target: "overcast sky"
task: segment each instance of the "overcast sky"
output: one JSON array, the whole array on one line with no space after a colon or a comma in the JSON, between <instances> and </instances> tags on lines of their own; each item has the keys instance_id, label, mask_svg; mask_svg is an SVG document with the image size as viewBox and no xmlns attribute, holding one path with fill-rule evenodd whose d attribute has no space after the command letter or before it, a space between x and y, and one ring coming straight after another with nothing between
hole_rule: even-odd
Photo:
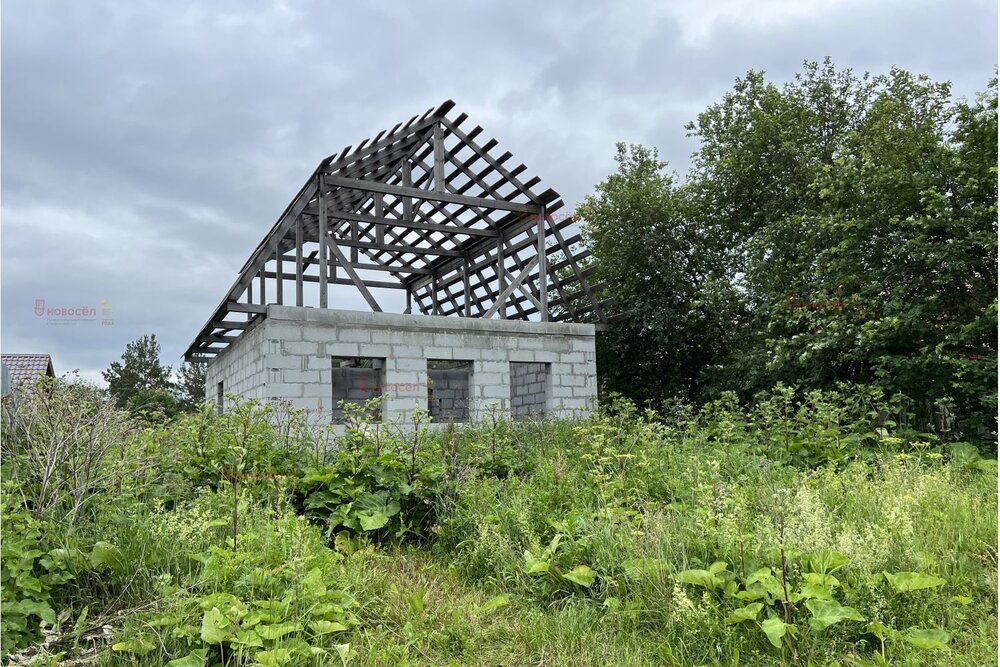
<instances>
[{"instance_id":1,"label":"overcast sky","mask_svg":"<svg viewBox=\"0 0 1000 667\"><path fill-rule=\"evenodd\" d=\"M997 7L995 1L846 0L611 2L211 2L3 0L2 7L2 206L2 323L3 352L51 353L58 373L76 369L93 380L141 333L157 333L167 362L174 365L233 281L248 255L322 158L449 98L572 206L613 169L614 144L620 140L656 146L674 169L684 172L695 145L682 127L749 69L763 69L773 81L786 81L808 60L831 56L837 66L881 74L894 65L952 82L956 95L970 97L987 85L997 61ZM92 321L74 316L61 324L47 308L96 308ZM361 309L360 297L337 291L334 306ZM36 316L36 301L42 299L46 310Z\"/></svg>"}]
</instances>

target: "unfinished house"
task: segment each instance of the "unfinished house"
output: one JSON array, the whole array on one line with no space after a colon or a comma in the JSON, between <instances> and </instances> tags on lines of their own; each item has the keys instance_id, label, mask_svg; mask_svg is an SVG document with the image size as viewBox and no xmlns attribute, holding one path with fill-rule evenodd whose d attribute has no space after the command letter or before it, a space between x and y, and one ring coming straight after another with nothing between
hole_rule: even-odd
<instances>
[{"instance_id":1,"label":"unfinished house","mask_svg":"<svg viewBox=\"0 0 1000 667\"><path fill-rule=\"evenodd\" d=\"M283 402L337 423L381 395L381 404L371 419L408 421L415 408L425 408L435 422L474 420L495 409L515 418L560 417L586 413L594 407L596 391L595 329L604 323L606 307L572 216L557 213L564 206L555 190L539 188L540 178L532 177L477 126L468 127L466 114L454 114L451 101L321 161L266 235L185 354L187 361L208 363L206 393L223 410L228 395Z\"/></svg>"}]
</instances>

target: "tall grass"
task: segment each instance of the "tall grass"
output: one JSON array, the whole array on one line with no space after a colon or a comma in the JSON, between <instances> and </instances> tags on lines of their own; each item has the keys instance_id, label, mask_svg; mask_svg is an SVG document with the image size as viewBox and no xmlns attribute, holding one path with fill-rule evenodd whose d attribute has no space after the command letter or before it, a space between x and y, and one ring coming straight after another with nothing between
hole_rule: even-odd
<instances>
[{"instance_id":1,"label":"tall grass","mask_svg":"<svg viewBox=\"0 0 1000 667\"><path fill-rule=\"evenodd\" d=\"M4 652L51 661L83 655L103 665L310 664L667 664L990 664L996 657L997 472L987 444L947 442L948 434L913 431L898 406L864 387L799 397L780 387L748 409L729 397L696 411L680 406L663 416L617 401L593 419L512 423L503 419L412 433L379 433L362 423L340 438L309 428L301 415L245 402L221 417L208 409L144 430L109 412L123 438L100 462L84 493L48 494L39 512L37 436L33 457L23 457L25 428L4 430L4 539L8 561L3 564ZM900 592L898 574L923 582L923 588ZM825 627L815 617L831 609L842 617Z\"/></svg>"}]
</instances>

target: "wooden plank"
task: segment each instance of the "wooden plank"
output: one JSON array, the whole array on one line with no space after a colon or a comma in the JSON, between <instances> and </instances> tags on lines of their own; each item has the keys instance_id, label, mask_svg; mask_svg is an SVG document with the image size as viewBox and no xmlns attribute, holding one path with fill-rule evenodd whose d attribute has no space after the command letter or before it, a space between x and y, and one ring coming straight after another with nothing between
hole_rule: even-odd
<instances>
[{"instance_id":1,"label":"wooden plank","mask_svg":"<svg viewBox=\"0 0 1000 667\"><path fill-rule=\"evenodd\" d=\"M384 289L408 289L401 283L395 282L364 279L365 284L369 287ZM331 285L339 285L352 286L356 284L348 278L342 278L330 277L327 282ZM317 275L304 275L302 279L306 282L319 282L321 276ZM276 275L272 272L265 272L269 278ZM331 262L331 269L335 266Z\"/></svg>"},{"instance_id":2,"label":"wooden plank","mask_svg":"<svg viewBox=\"0 0 1000 667\"><path fill-rule=\"evenodd\" d=\"M319 194L318 201L319 212L318 233L319 255L319 308L328 308L328 280L329 276L328 263L328 253L327 249L329 244L327 225L326 199L323 193L323 176L318 175L318 190Z\"/></svg>"},{"instance_id":3,"label":"wooden plank","mask_svg":"<svg viewBox=\"0 0 1000 667\"><path fill-rule=\"evenodd\" d=\"M496 233L493 229L472 228L457 224L436 223L385 216L384 212L373 215L343 211L330 210L328 206L328 219L359 222L374 226L382 226L389 228L414 229L428 231L436 231L452 235L465 235L494 238ZM353 239L357 226L351 225L351 234ZM306 211L305 214L310 216L319 214ZM379 205L375 208L382 209L381 199L379 196Z\"/></svg>"},{"instance_id":4,"label":"wooden plank","mask_svg":"<svg viewBox=\"0 0 1000 667\"><path fill-rule=\"evenodd\" d=\"M593 294L586 276L583 275L579 265L574 257L571 249L564 239L557 225L552 225L553 233L557 241L562 247L567 259L572 267L579 283L587 293L589 299L601 322L606 321L605 315L601 306L595 298ZM547 221L551 224L552 221L550 216L546 214ZM583 312L584 308L577 312Z\"/></svg>"},{"instance_id":5,"label":"wooden plank","mask_svg":"<svg viewBox=\"0 0 1000 667\"><path fill-rule=\"evenodd\" d=\"M546 312L542 310L542 304L528 288L524 284L518 285L517 291L519 292L526 298L541 312ZM542 321L547 321L547 319L543 318Z\"/></svg>"},{"instance_id":6,"label":"wooden plank","mask_svg":"<svg viewBox=\"0 0 1000 667\"><path fill-rule=\"evenodd\" d=\"M390 266L380 263L373 263L357 262L352 264L356 270L369 270L396 273L409 273L419 275L429 276L433 273L431 269L423 268L417 268L410 266ZM294 260L294 255L286 255L284 258L290 261ZM304 263L308 266L309 262Z\"/></svg>"},{"instance_id":7,"label":"wooden plank","mask_svg":"<svg viewBox=\"0 0 1000 667\"><path fill-rule=\"evenodd\" d=\"M339 245L346 247L355 247L363 249L375 249L384 251L397 252L401 254L407 253L421 255L428 255L454 257L462 257L463 253L458 250L447 250L440 247L429 247L404 245L391 243L372 241L364 241L356 242L349 239L337 238L336 240Z\"/></svg>"},{"instance_id":8,"label":"wooden plank","mask_svg":"<svg viewBox=\"0 0 1000 667\"><path fill-rule=\"evenodd\" d=\"M433 130L433 138L434 160L433 168L434 188L436 192L445 192L444 164L444 157L445 149L444 145L443 128L440 123L435 123Z\"/></svg>"},{"instance_id":9,"label":"wooden plank","mask_svg":"<svg viewBox=\"0 0 1000 667\"><path fill-rule=\"evenodd\" d=\"M538 263L538 258L534 257L526 266L501 292L494 303L483 317L489 320L495 314L497 314L512 292L526 279L530 272Z\"/></svg>"},{"instance_id":10,"label":"wooden plank","mask_svg":"<svg viewBox=\"0 0 1000 667\"><path fill-rule=\"evenodd\" d=\"M470 261L468 255L465 254L462 272L463 284L463 294L464 316L467 317L471 317L471 304L470 269Z\"/></svg>"},{"instance_id":11,"label":"wooden plank","mask_svg":"<svg viewBox=\"0 0 1000 667\"><path fill-rule=\"evenodd\" d=\"M376 312L383 312L381 308L368 289L364 282L358 275L341 251L336 243L330 243L329 248L336 261L338 262L348 275L351 280L361 293L371 308Z\"/></svg>"},{"instance_id":12,"label":"wooden plank","mask_svg":"<svg viewBox=\"0 0 1000 667\"><path fill-rule=\"evenodd\" d=\"M326 179L327 185L370 192L378 192L395 196L438 201L522 213L530 213L539 211L538 205L508 202L508 201L458 195L445 192L436 192L417 188L359 179L331 176Z\"/></svg>"},{"instance_id":13,"label":"wooden plank","mask_svg":"<svg viewBox=\"0 0 1000 667\"><path fill-rule=\"evenodd\" d=\"M548 309L547 256L545 242L545 228L546 218L544 206L542 210L538 215L538 220L536 232L537 247L536 251L539 262L538 291L538 301L535 305L539 308L541 321L549 321Z\"/></svg>"},{"instance_id":14,"label":"wooden plank","mask_svg":"<svg viewBox=\"0 0 1000 667\"><path fill-rule=\"evenodd\" d=\"M219 321L213 321L210 326L214 329L235 330L245 330L251 325L251 321L236 322L221 320Z\"/></svg>"},{"instance_id":15,"label":"wooden plank","mask_svg":"<svg viewBox=\"0 0 1000 667\"><path fill-rule=\"evenodd\" d=\"M230 312L236 312L262 314L266 314L266 305L256 304L248 304L232 301L227 303L226 309Z\"/></svg>"},{"instance_id":16,"label":"wooden plank","mask_svg":"<svg viewBox=\"0 0 1000 667\"><path fill-rule=\"evenodd\" d=\"M463 250L468 253L470 257L485 257L496 245L488 239L482 239L463 246ZM513 225L501 225L505 236L509 238L515 238L530 229L534 223L533 219L524 221L520 216L514 218L519 221ZM440 264L436 264L433 268L443 276L453 271L457 271L460 266L460 260L452 259L444 259ZM429 283L429 278L411 278L408 279L415 291ZM530 237L516 243L513 247L514 251L518 251L534 242ZM549 227L565 227L573 224L572 218L566 218ZM462 279L457 273L455 277L445 279L443 286L448 286ZM555 246L546 250L550 254L559 251ZM491 261L482 258L481 262ZM473 269L478 268L474 264Z\"/></svg>"},{"instance_id":17,"label":"wooden plank","mask_svg":"<svg viewBox=\"0 0 1000 667\"><path fill-rule=\"evenodd\" d=\"M500 295L509 294L505 288L506 273L504 243L504 236L502 231L500 231L497 240L496 257L497 290ZM499 311L500 319L506 319L506 299L498 296L496 300L495 309ZM492 314L486 317L492 317Z\"/></svg>"},{"instance_id":18,"label":"wooden plank","mask_svg":"<svg viewBox=\"0 0 1000 667\"><path fill-rule=\"evenodd\" d=\"M492 164L497 161L489 152L481 146L471 137L459 129L456 124L452 123L446 119L442 119L442 124L471 149L476 152L488 163ZM511 172L507 170L499 164L494 164L497 171L534 202L541 204L549 203L549 201L542 201L542 198L534 193L516 178Z\"/></svg>"},{"instance_id":19,"label":"wooden plank","mask_svg":"<svg viewBox=\"0 0 1000 667\"><path fill-rule=\"evenodd\" d=\"M297 219L295 229L295 256L296 278L296 306L303 307L303 273L304 269L303 262L303 221L301 215Z\"/></svg>"},{"instance_id":20,"label":"wooden plank","mask_svg":"<svg viewBox=\"0 0 1000 667\"><path fill-rule=\"evenodd\" d=\"M401 165L401 174L402 186L410 190L417 190L412 186L411 164L409 160L404 159ZM413 220L413 199L409 196L402 195L403 215L403 220Z\"/></svg>"},{"instance_id":21,"label":"wooden plank","mask_svg":"<svg viewBox=\"0 0 1000 667\"><path fill-rule=\"evenodd\" d=\"M280 242L276 241L275 244L275 268L276 290L276 300L279 305L283 305L283 292L284 276L282 256L280 246Z\"/></svg>"}]
</instances>

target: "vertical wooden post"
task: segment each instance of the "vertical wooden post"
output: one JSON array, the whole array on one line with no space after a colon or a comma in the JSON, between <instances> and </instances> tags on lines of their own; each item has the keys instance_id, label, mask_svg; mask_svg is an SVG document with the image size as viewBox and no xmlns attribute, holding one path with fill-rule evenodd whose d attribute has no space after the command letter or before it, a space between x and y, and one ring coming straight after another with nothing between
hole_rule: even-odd
<instances>
[{"instance_id":1,"label":"vertical wooden post","mask_svg":"<svg viewBox=\"0 0 1000 667\"><path fill-rule=\"evenodd\" d=\"M320 174L318 186L318 207L319 211L318 230L319 258L319 308L328 308L328 244L326 200L324 193L323 178Z\"/></svg>"},{"instance_id":2,"label":"vertical wooden post","mask_svg":"<svg viewBox=\"0 0 1000 667\"><path fill-rule=\"evenodd\" d=\"M403 187L412 187L411 166L409 160L403 160L401 167L401 175ZM413 202L411 197L405 196L402 198L403 210L403 219L406 221L413 221Z\"/></svg>"},{"instance_id":3,"label":"vertical wooden post","mask_svg":"<svg viewBox=\"0 0 1000 667\"><path fill-rule=\"evenodd\" d=\"M438 277L437 272L432 273L431 284L432 308L431 315L439 315L438 282Z\"/></svg>"},{"instance_id":4,"label":"vertical wooden post","mask_svg":"<svg viewBox=\"0 0 1000 667\"><path fill-rule=\"evenodd\" d=\"M266 292L265 269L266 263L261 266L259 273L259 296L261 305L266 305Z\"/></svg>"},{"instance_id":5,"label":"vertical wooden post","mask_svg":"<svg viewBox=\"0 0 1000 667\"><path fill-rule=\"evenodd\" d=\"M284 281L283 262L282 252L280 240L275 245L275 249L276 265L275 269L276 275L276 300L278 305L283 305L283 285Z\"/></svg>"},{"instance_id":6,"label":"vertical wooden post","mask_svg":"<svg viewBox=\"0 0 1000 667\"><path fill-rule=\"evenodd\" d=\"M407 288L406 293L406 301L405 314L412 314L412 293L411 289Z\"/></svg>"},{"instance_id":7,"label":"vertical wooden post","mask_svg":"<svg viewBox=\"0 0 1000 667\"><path fill-rule=\"evenodd\" d=\"M376 218L383 218L384 214L384 201L383 194L379 193L374 193L374 214ZM376 243L380 245L384 243L384 224L375 224L375 233Z\"/></svg>"},{"instance_id":8,"label":"vertical wooden post","mask_svg":"<svg viewBox=\"0 0 1000 667\"><path fill-rule=\"evenodd\" d=\"M463 272L463 290L464 312L464 317L471 317L471 296L470 273L470 262L468 254L464 255Z\"/></svg>"},{"instance_id":9,"label":"vertical wooden post","mask_svg":"<svg viewBox=\"0 0 1000 667\"><path fill-rule=\"evenodd\" d=\"M296 306L303 307L303 221L300 215L296 220L296 227L295 231L296 245Z\"/></svg>"},{"instance_id":10,"label":"vertical wooden post","mask_svg":"<svg viewBox=\"0 0 1000 667\"><path fill-rule=\"evenodd\" d=\"M360 239L359 230L359 224L356 220L351 222L351 237L352 241L356 242ZM359 262L359 250L356 245L351 248L351 261L355 263ZM333 267L334 272L333 274L336 278L336 266Z\"/></svg>"},{"instance_id":11,"label":"vertical wooden post","mask_svg":"<svg viewBox=\"0 0 1000 667\"><path fill-rule=\"evenodd\" d=\"M548 303L547 260L545 241L545 224L547 220L547 213L544 206L538 214L537 237L537 251L539 263L538 266L539 270L538 285L540 309L540 318L543 322L549 320Z\"/></svg>"},{"instance_id":12,"label":"vertical wooden post","mask_svg":"<svg viewBox=\"0 0 1000 667\"><path fill-rule=\"evenodd\" d=\"M444 148L443 125L439 122L434 125L433 132L433 141L434 157L433 172L434 190L440 192L445 192L444 169Z\"/></svg>"},{"instance_id":13,"label":"vertical wooden post","mask_svg":"<svg viewBox=\"0 0 1000 667\"><path fill-rule=\"evenodd\" d=\"M498 229L497 246L497 274L498 282L497 293L499 299L505 290L506 274L503 231ZM500 319L506 319L506 302L499 305L498 314Z\"/></svg>"}]
</instances>

